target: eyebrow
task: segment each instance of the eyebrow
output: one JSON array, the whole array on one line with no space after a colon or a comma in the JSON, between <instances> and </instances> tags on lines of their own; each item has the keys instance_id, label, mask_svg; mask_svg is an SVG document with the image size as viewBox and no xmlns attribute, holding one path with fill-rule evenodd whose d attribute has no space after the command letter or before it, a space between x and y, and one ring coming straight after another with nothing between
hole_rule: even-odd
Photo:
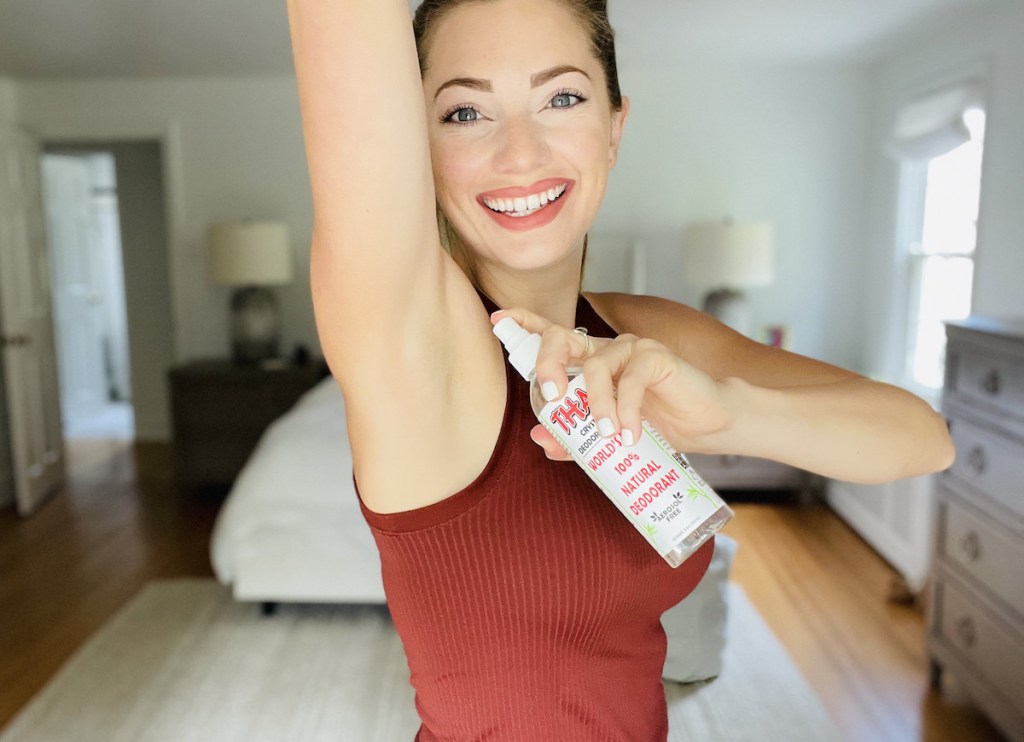
<instances>
[{"instance_id":1,"label":"eyebrow","mask_svg":"<svg viewBox=\"0 0 1024 742\"><path fill-rule=\"evenodd\" d=\"M564 74L575 72L581 74L590 79L589 74L579 68L572 65L559 65L539 72L531 76L531 88L536 88ZM435 101L442 91L450 87L465 87L486 92L493 92L491 81L482 79L466 77L459 77L447 81L440 86L435 93L434 97Z\"/></svg>"}]
</instances>

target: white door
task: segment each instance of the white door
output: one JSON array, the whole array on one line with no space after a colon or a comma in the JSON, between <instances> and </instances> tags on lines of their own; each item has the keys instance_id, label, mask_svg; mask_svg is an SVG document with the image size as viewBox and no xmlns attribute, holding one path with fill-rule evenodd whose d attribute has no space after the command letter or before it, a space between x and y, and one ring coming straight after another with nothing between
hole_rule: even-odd
<instances>
[{"instance_id":1,"label":"white door","mask_svg":"<svg viewBox=\"0 0 1024 742\"><path fill-rule=\"evenodd\" d=\"M58 384L50 301L49 280L39 170L38 144L24 132L0 128L0 331L17 505L22 514L31 514L64 480L64 462Z\"/></svg>"},{"instance_id":2,"label":"white door","mask_svg":"<svg viewBox=\"0 0 1024 742\"><path fill-rule=\"evenodd\" d=\"M91 185L92 179L88 164L80 157L49 154L42 157L42 173L49 260L52 276L54 323L56 327L62 408L65 424L97 414L110 398L103 351L104 343L103 312L105 291L92 244L93 217Z\"/></svg>"}]
</instances>

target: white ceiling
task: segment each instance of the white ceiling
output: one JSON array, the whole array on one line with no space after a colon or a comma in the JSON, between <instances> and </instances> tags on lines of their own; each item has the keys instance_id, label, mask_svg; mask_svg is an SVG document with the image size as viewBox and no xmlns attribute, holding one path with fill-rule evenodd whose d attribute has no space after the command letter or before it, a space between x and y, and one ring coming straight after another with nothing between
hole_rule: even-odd
<instances>
[{"instance_id":1,"label":"white ceiling","mask_svg":"<svg viewBox=\"0 0 1024 742\"><path fill-rule=\"evenodd\" d=\"M128 76L290 74L292 69L284 0L0 0L0 75L19 79ZM775 58L826 59L865 59L917 24L993 0L610 0L611 16L618 33L621 59L633 61L670 61L681 52L731 52Z\"/></svg>"}]
</instances>

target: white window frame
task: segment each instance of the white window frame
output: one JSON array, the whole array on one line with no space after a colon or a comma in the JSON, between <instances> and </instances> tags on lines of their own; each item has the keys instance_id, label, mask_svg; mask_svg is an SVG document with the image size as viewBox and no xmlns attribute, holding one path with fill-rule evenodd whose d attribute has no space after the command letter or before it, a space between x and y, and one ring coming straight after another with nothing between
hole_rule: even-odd
<instances>
[{"instance_id":1,"label":"white window frame","mask_svg":"<svg viewBox=\"0 0 1024 742\"><path fill-rule=\"evenodd\" d=\"M896 382L937 406L941 397L941 390L920 383L914 378L913 367L916 348L917 325L923 267L927 257L967 257L975 262L972 283L972 304L977 276L977 244L972 252L940 253L924 253L920 248L923 237L928 166L932 158L908 156L897 151L890 140L889 152L899 163L893 268L892 316L900 320L892 330L896 340L897 356L890 359ZM986 109L984 96L979 94L971 105ZM981 88L976 76L970 84L980 92ZM965 81L948 82L948 87L955 88Z\"/></svg>"}]
</instances>

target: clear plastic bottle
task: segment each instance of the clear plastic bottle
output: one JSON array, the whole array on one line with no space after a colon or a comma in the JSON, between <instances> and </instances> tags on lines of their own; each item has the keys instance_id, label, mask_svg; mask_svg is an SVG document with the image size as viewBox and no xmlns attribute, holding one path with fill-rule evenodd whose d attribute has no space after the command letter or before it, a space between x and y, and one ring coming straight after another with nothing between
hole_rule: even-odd
<instances>
[{"instance_id":1,"label":"clear plastic bottle","mask_svg":"<svg viewBox=\"0 0 1024 742\"><path fill-rule=\"evenodd\" d=\"M728 522L733 513L689 463L685 456L677 451L644 419L639 439L633 445L624 445L620 434L605 438L598 433L597 424L590 413L584 377L580 368L568 368L569 385L565 394L550 403L544 399L534 373L541 337L518 326L513 318L504 318L493 329L508 351L510 363L530 384L531 405L537 418L625 516L672 567L678 567Z\"/></svg>"}]
</instances>

